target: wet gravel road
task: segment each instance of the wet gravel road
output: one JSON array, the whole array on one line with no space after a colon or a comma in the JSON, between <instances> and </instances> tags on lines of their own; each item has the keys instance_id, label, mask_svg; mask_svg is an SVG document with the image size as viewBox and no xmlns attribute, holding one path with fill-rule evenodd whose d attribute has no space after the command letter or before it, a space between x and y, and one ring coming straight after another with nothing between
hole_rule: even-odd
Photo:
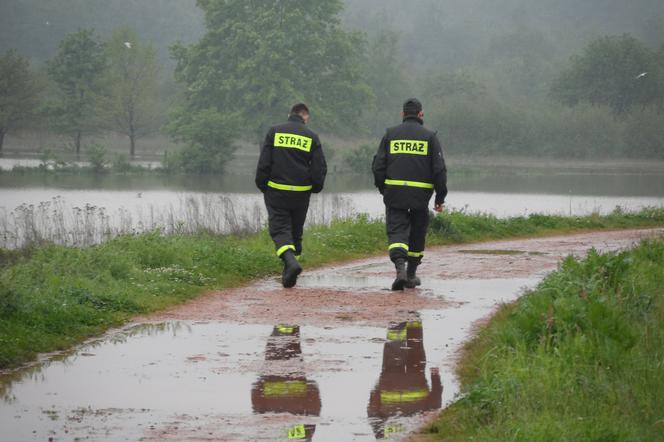
<instances>
[{"instance_id":1,"label":"wet gravel road","mask_svg":"<svg viewBox=\"0 0 664 442\"><path fill-rule=\"evenodd\" d=\"M489 316L499 303L515 301L525 288L533 287L568 254L582 255L592 247L602 251L628 248L644 237L664 235L664 229L594 233L436 248L428 251L420 270L423 287L396 294L385 289L391 284L393 269L386 257L368 259L303 273L295 290L283 290L275 278L261 281L247 287L211 293L189 303L136 321L64 354L45 358L35 366L0 375L0 437L3 441L46 440L292 440L338 441L406 438L453 400L459 389L453 374L456 353L471 334L475 323Z\"/></svg>"}]
</instances>

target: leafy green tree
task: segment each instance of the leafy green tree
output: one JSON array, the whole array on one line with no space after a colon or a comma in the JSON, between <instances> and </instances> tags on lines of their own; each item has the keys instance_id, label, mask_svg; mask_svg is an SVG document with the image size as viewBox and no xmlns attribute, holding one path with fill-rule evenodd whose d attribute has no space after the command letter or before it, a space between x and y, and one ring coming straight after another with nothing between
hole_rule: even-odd
<instances>
[{"instance_id":1,"label":"leafy green tree","mask_svg":"<svg viewBox=\"0 0 664 442\"><path fill-rule=\"evenodd\" d=\"M13 50L8 50L4 56L0 57L0 156L2 151L5 135L18 124L33 115L37 105L37 86L29 65L29 61Z\"/></svg>"},{"instance_id":2,"label":"leafy green tree","mask_svg":"<svg viewBox=\"0 0 664 442\"><path fill-rule=\"evenodd\" d=\"M573 106L580 102L585 101L595 105L608 105L618 114L624 113L636 105L644 105L653 101L657 94L657 81L654 75L655 61L653 52L640 41L626 34L619 36L607 36L591 42L584 50L582 54L572 57L569 68L563 71L552 87L552 95L563 103Z\"/></svg>"},{"instance_id":3,"label":"leafy green tree","mask_svg":"<svg viewBox=\"0 0 664 442\"><path fill-rule=\"evenodd\" d=\"M157 52L151 45L143 45L134 31L128 28L123 28L115 31L111 39L106 46L109 63L105 81L109 88L109 93L104 106L108 115L110 128L125 135L129 138L129 151L131 159L135 157L136 143L137 139L155 131L160 114L156 95L159 68L157 62Z\"/></svg>"},{"instance_id":4,"label":"leafy green tree","mask_svg":"<svg viewBox=\"0 0 664 442\"><path fill-rule=\"evenodd\" d=\"M57 85L59 92L59 100L48 107L47 111L56 129L62 133L73 137L76 154L80 157L81 140L84 133L93 133L100 129L99 114L99 102L103 89L103 78L107 64L106 54L103 44L97 41L93 29L84 29L68 35L61 41L58 52L54 58L48 62L48 73L50 77Z\"/></svg>"},{"instance_id":5,"label":"leafy green tree","mask_svg":"<svg viewBox=\"0 0 664 442\"><path fill-rule=\"evenodd\" d=\"M400 61L398 48L399 36L395 32L386 31L378 34L371 39L367 59L367 79L374 96L374 106L370 115L368 115L369 123L374 134L381 134L386 127L394 124L398 121L402 103L410 95L415 95L411 90L409 94L407 80L404 74L407 70L404 63Z\"/></svg>"},{"instance_id":6,"label":"leafy green tree","mask_svg":"<svg viewBox=\"0 0 664 442\"><path fill-rule=\"evenodd\" d=\"M328 129L342 129L349 133L359 129L363 105L371 95L363 79L363 54L364 42L360 34L346 32L341 29L338 16L342 8L341 0L310 0L305 2L294 0L198 0L198 6L205 12L207 32L199 42L189 47L178 45L173 48L173 56L177 62L176 79L187 87L185 104L177 109L169 127L171 133L199 150L213 151L223 149L232 154L239 120L243 127L242 137L258 138L268 126L284 119L290 105L301 100L310 105L316 126ZM197 126L207 135L190 137L192 126ZM201 141L218 143L214 145L201 145ZM214 122L214 127L204 126L205 122ZM231 135L225 139L221 134Z\"/></svg>"},{"instance_id":7,"label":"leafy green tree","mask_svg":"<svg viewBox=\"0 0 664 442\"><path fill-rule=\"evenodd\" d=\"M487 92L485 86L474 79L470 73L460 71L455 73L449 73L445 72L441 73L428 75L424 83L424 95L428 101L444 101L452 97L464 98L470 101L475 101L486 96Z\"/></svg>"},{"instance_id":8,"label":"leafy green tree","mask_svg":"<svg viewBox=\"0 0 664 442\"><path fill-rule=\"evenodd\" d=\"M175 112L173 119L169 124L169 128L172 132L176 141L187 143L187 148L168 158L166 168L175 171L179 170L186 173L203 174L209 174L223 171L225 165L232 157L233 153L237 147L233 141L237 137L240 120L237 112L222 113L216 108L211 108L198 110L195 114L186 112L181 108Z\"/></svg>"}]
</instances>

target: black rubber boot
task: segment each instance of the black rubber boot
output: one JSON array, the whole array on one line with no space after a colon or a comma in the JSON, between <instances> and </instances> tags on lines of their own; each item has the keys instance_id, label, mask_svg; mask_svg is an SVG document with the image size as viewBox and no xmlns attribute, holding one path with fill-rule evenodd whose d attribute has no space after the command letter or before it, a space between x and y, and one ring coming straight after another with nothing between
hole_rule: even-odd
<instances>
[{"instance_id":1,"label":"black rubber boot","mask_svg":"<svg viewBox=\"0 0 664 442\"><path fill-rule=\"evenodd\" d=\"M295 256L292 250L288 250L282 254L281 258L284 262L284 269L282 275L282 283L285 288L290 288L294 287L297 281L297 277L302 271L302 269L295 257Z\"/></svg>"},{"instance_id":2,"label":"black rubber boot","mask_svg":"<svg viewBox=\"0 0 664 442\"><path fill-rule=\"evenodd\" d=\"M417 268L419 264L419 260L413 260L409 259L407 267L407 277L406 288L414 288L421 285L421 280L416 275Z\"/></svg>"},{"instance_id":3,"label":"black rubber boot","mask_svg":"<svg viewBox=\"0 0 664 442\"><path fill-rule=\"evenodd\" d=\"M403 290L407 282L406 264L404 259L397 259L395 262L396 274L396 278L391 286L393 291Z\"/></svg>"}]
</instances>

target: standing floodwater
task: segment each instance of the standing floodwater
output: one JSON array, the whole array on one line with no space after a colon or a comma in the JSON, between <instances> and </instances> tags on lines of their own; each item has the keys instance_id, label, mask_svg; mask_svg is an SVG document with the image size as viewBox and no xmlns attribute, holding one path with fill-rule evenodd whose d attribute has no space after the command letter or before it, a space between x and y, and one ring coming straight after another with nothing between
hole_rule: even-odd
<instances>
[{"instance_id":1,"label":"standing floodwater","mask_svg":"<svg viewBox=\"0 0 664 442\"><path fill-rule=\"evenodd\" d=\"M567 254L582 254L592 246L601 251L625 248L644 237L664 233L660 230L608 232L431 249L422 267L423 287L397 294L386 290L392 279L390 262L383 258L360 261L305 274L295 290L282 290L275 278L246 287L218 292L140 320L130 326L29 368L0 375L0 424L5 440L72 440L77 438L95 440L305 440L321 441L399 439L423 425L441 407L452 402L459 390L454 374L455 355L471 333L474 322L487 316L499 303L512 301L549 271Z\"/></svg>"},{"instance_id":2,"label":"standing floodwater","mask_svg":"<svg viewBox=\"0 0 664 442\"><path fill-rule=\"evenodd\" d=\"M261 195L255 187L252 176L230 175L205 177L121 176L20 176L0 174L0 247L15 248L40 239L71 245L90 245L109 239L119 234L131 234L159 230L164 233L187 233L203 230L221 233L254 231L265 226L267 217ZM586 215L594 212L607 214L619 206L625 210L639 210L645 206L664 206L664 181L659 173L649 172L598 173L594 171L566 173L557 169L530 174L514 169L493 173L450 174L448 208L487 213L501 217L530 215L534 213L573 216ZM385 205L368 176L331 175L326 190L321 195L313 195L307 222L311 224L328 224L331 220L364 213L372 217L383 217Z\"/></svg>"}]
</instances>

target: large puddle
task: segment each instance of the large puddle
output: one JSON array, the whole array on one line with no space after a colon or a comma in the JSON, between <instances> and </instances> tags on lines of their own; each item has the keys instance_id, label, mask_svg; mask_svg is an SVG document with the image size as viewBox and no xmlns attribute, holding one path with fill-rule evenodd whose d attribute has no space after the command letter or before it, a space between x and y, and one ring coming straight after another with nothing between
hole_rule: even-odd
<instances>
[{"instance_id":1,"label":"large puddle","mask_svg":"<svg viewBox=\"0 0 664 442\"><path fill-rule=\"evenodd\" d=\"M501 303L515 300L526 287L532 287L567 254L581 255L590 248L613 250L629 247L642 238L664 234L662 229L577 234L573 235L439 248L428 251L420 272L424 284L418 289L396 294L387 290L394 270L384 256L303 273L296 290L282 290L274 277L243 288L208 294L189 303L146 318L79 347L69 353L48 358L30 368L0 375L0 425L3 441L38 440L302 440L327 441L401 439L421 427L460 392L454 374L455 358L478 320L485 318Z\"/></svg>"},{"instance_id":2,"label":"large puddle","mask_svg":"<svg viewBox=\"0 0 664 442\"><path fill-rule=\"evenodd\" d=\"M266 325L214 322L174 321L136 325L82 346L68 356L54 358L30 369L1 377L0 427L6 440L71 440L75 439L112 440L212 439L217 440L366 440L398 438L419 427L429 413L450 402L459 390L453 376L453 356L469 332L472 322L487 315L497 302L513 300L524 285L532 285L534 280L441 281L427 296L444 296L453 307L448 310L394 311L393 318L381 327L357 326L310 326L288 323ZM325 282L316 276L301 282L311 287ZM363 282L347 278L343 285L351 286Z\"/></svg>"}]
</instances>

